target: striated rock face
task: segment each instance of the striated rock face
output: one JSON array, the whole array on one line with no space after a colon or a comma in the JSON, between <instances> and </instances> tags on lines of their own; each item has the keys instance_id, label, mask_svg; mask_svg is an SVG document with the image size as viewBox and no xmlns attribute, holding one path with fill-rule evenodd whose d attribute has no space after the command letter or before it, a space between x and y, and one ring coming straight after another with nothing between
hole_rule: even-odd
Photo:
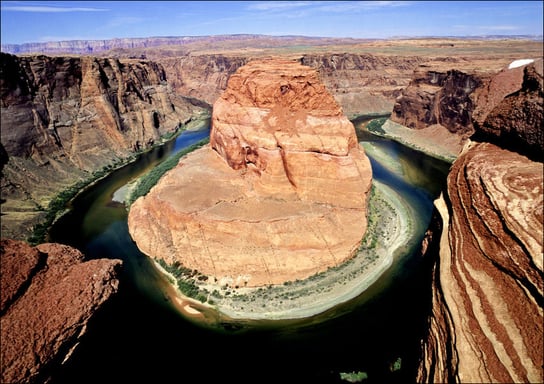
<instances>
[{"instance_id":1,"label":"striated rock face","mask_svg":"<svg viewBox=\"0 0 544 384\"><path fill-rule=\"evenodd\" d=\"M47 206L52 197L68 186L82 179L90 176L92 172L128 156L135 151L151 144L167 133L172 132L202 109L175 95L167 85L164 70L159 65L148 61L66 57L29 56L24 58L1 53L1 142L9 160L5 166L1 185L4 198L2 232L7 237L24 238L36 220L36 212Z\"/></svg>"},{"instance_id":2,"label":"striated rock face","mask_svg":"<svg viewBox=\"0 0 544 384\"><path fill-rule=\"evenodd\" d=\"M226 88L229 77L240 67L247 63L248 58L242 57L219 55L204 55L194 56L189 55L185 56L172 58L161 58L160 62L167 74L169 83L174 90L180 94L202 100L211 105L215 102Z\"/></svg>"},{"instance_id":3,"label":"striated rock face","mask_svg":"<svg viewBox=\"0 0 544 384\"><path fill-rule=\"evenodd\" d=\"M448 177L448 202L438 202L444 226L440 250L440 260L434 270L433 305L429 336L425 343L424 356L417 382L543 382L543 314L542 299L544 291L542 258L543 210L543 165L516 153L501 149L490 143L480 143L456 160Z\"/></svg>"},{"instance_id":4,"label":"striated rock face","mask_svg":"<svg viewBox=\"0 0 544 384\"><path fill-rule=\"evenodd\" d=\"M34 248L23 242L12 240L1 240L0 245L1 266L2 264L0 299L0 330L2 345L1 352L1 383L27 382L31 383L46 382L53 371L69 358L79 339L85 332L87 323L95 311L102 306L118 289L118 275L121 261L101 259L85 261L83 255L75 249L68 246L52 243L42 244Z\"/></svg>"},{"instance_id":5,"label":"striated rock face","mask_svg":"<svg viewBox=\"0 0 544 384\"><path fill-rule=\"evenodd\" d=\"M523 154L534 154L533 138L534 122L541 115L543 99L541 92L535 92L534 82L526 80L535 78L535 69L530 66L498 73L478 96L479 102L475 115L491 133L487 137L509 149L511 144L500 135L509 127L515 127L519 143L515 146L519 153L488 143L474 143L454 163L448 177L446 197L436 202L443 224L439 256L433 272L433 294L432 311L429 321L429 333L423 344L423 354L417 382L542 382L544 378L542 363L544 359L543 305L544 283L543 258L543 163L531 160ZM513 94L507 91L516 88Z\"/></svg>"},{"instance_id":6,"label":"striated rock face","mask_svg":"<svg viewBox=\"0 0 544 384\"><path fill-rule=\"evenodd\" d=\"M240 68L229 80L227 89L214 105L210 145L187 156L154 187L149 194L134 203L129 212L129 230L138 247L147 255L163 259L170 264L177 263L213 277L223 284L255 286L302 279L349 259L358 247L366 229L367 198L371 183L371 169L369 161L356 139L354 127L342 113L341 109L319 80L316 71L292 61L282 60L258 60Z\"/></svg>"}]
</instances>

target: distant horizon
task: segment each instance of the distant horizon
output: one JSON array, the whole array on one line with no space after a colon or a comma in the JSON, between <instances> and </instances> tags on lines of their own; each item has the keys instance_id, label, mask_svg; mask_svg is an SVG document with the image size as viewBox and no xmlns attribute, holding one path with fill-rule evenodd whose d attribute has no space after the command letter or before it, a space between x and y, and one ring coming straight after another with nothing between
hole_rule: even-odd
<instances>
[{"instance_id":1,"label":"distant horizon","mask_svg":"<svg viewBox=\"0 0 544 384\"><path fill-rule=\"evenodd\" d=\"M53 1L2 1L0 5L1 29L1 44L29 44L65 41L94 41L133 38L190 37L237 35L259 35L275 37L287 36L379 40L399 38L505 36L542 36L543 24L543 1L537 1Z\"/></svg>"},{"instance_id":2,"label":"distant horizon","mask_svg":"<svg viewBox=\"0 0 544 384\"><path fill-rule=\"evenodd\" d=\"M364 41L365 40L398 40L421 39L508 39L506 38L517 39L544 40L544 34L506 34L484 35L454 35L448 36L444 35L436 36L394 36L379 38L365 38L345 37L323 36L287 35L273 35L246 33L238 33L234 34L195 35L161 36L145 36L123 37L115 37L104 39L79 39L63 40L37 41L22 43L1 43L2 46L20 46L42 44L60 43L67 42L89 42L119 40L134 40L157 39L195 38L201 38L227 36L231 37L238 36L254 36L272 38L298 38L315 39L348 40Z\"/></svg>"}]
</instances>

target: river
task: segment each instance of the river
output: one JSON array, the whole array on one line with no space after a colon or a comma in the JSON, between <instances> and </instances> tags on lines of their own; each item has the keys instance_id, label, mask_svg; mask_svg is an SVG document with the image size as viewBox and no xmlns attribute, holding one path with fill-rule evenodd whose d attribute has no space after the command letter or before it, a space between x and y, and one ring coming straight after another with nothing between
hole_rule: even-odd
<instances>
[{"instance_id":1,"label":"river","mask_svg":"<svg viewBox=\"0 0 544 384\"><path fill-rule=\"evenodd\" d=\"M117 258L123 260L119 294L97 314L65 369L54 376L53 383L169 383L174 382L205 383L227 382L246 383L343 383L340 373L364 371L368 377L363 383L406 382L414 381L420 340L424 334L427 314L430 308L430 268L415 249L404 255L362 295L325 314L298 321L254 322L239 324L222 324L215 328L198 324L183 317L174 309L168 296L169 285L153 266L147 257L140 253L128 234L126 209L122 204L111 200L115 192L174 153L208 136L208 127L197 131L185 131L173 141L139 156L135 162L115 172L81 193L70 205L70 212L58 220L50 232L50 240L75 246L91 258ZM361 118L353 122L371 160L373 177L398 191L417 210L421 239L432 214L432 202L443 186L449 165L389 140L372 135L363 129L367 119Z\"/></svg>"}]
</instances>

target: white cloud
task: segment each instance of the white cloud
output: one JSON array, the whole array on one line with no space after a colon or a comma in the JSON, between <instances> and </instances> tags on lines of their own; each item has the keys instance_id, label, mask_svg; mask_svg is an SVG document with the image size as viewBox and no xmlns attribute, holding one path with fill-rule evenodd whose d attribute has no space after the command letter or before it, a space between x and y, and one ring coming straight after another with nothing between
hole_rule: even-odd
<instances>
[{"instance_id":1,"label":"white cloud","mask_svg":"<svg viewBox=\"0 0 544 384\"><path fill-rule=\"evenodd\" d=\"M315 2L303 1L302 2L296 1L268 1L266 2L262 2L254 3L250 4L247 8L249 10L265 11L284 10L296 8L309 6L315 4Z\"/></svg>"},{"instance_id":2,"label":"white cloud","mask_svg":"<svg viewBox=\"0 0 544 384\"><path fill-rule=\"evenodd\" d=\"M85 7L65 7L43 6L35 6L32 5L28 6L2 6L1 9L3 11L31 12L38 13L54 13L77 12L95 12L108 11L108 9L101 8Z\"/></svg>"}]
</instances>

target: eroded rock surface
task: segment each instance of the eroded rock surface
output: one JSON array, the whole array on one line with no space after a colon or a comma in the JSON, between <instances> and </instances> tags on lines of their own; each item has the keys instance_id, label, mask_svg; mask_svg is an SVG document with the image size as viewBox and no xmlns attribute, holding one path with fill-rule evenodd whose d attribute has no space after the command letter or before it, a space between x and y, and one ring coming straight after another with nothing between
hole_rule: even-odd
<instances>
[{"instance_id":1,"label":"eroded rock surface","mask_svg":"<svg viewBox=\"0 0 544 384\"><path fill-rule=\"evenodd\" d=\"M173 132L203 109L174 94L166 82L165 72L161 66L151 61L82 57L15 56L1 53L1 144L7 156L1 181L3 204L2 232L5 237L25 239L54 196L76 182L90 177L93 172L126 158L136 151L157 142L162 135Z\"/></svg>"},{"instance_id":2,"label":"eroded rock surface","mask_svg":"<svg viewBox=\"0 0 544 384\"><path fill-rule=\"evenodd\" d=\"M371 167L368 159L357 141L354 128L333 98L320 82L316 71L290 60L256 60L239 69L229 80L227 89L214 105L210 145L188 155L153 188L149 194L134 203L129 212L129 230L141 250L149 256L163 259L170 264L177 263L215 278L221 283L240 286L258 286L305 278L349 259L357 249L366 229L367 198L371 183Z\"/></svg>"},{"instance_id":3,"label":"eroded rock surface","mask_svg":"<svg viewBox=\"0 0 544 384\"><path fill-rule=\"evenodd\" d=\"M87 324L93 313L105 303L118 289L118 277L121 261L101 259L85 261L83 256L78 250L61 244L47 243L32 247L22 241L2 240L0 244L0 252L2 271L0 276L1 288L0 292L1 378L2 383L26 382L35 383L47 381L53 371L68 358L86 329Z\"/></svg>"},{"instance_id":4,"label":"eroded rock surface","mask_svg":"<svg viewBox=\"0 0 544 384\"><path fill-rule=\"evenodd\" d=\"M420 381L431 382L483 382L543 382L543 310L542 306L543 288L542 242L543 226L543 165L516 153L501 149L490 143L482 143L474 146L455 162L448 179L448 204L441 202L441 214L445 223L440 252L440 262L435 268L430 336L427 340L424 361L420 374Z\"/></svg>"},{"instance_id":5,"label":"eroded rock surface","mask_svg":"<svg viewBox=\"0 0 544 384\"><path fill-rule=\"evenodd\" d=\"M544 283L543 260L543 164L524 155L534 153L533 122L541 116L543 97L528 78L533 78L538 71L531 65L522 68L513 68L511 73L502 72L488 82L487 90L493 89L497 92L480 93L475 116L487 126L486 136L507 148L513 148L501 133L513 126L517 133L516 152L487 142L474 143L454 162L447 181L447 195L436 202L443 224L439 256L433 271L433 288L432 312L429 318L429 333L423 344L423 355L418 376L418 382L542 382L544 378L542 363L544 359L543 306ZM512 94L507 91L513 88L517 89Z\"/></svg>"}]
</instances>

